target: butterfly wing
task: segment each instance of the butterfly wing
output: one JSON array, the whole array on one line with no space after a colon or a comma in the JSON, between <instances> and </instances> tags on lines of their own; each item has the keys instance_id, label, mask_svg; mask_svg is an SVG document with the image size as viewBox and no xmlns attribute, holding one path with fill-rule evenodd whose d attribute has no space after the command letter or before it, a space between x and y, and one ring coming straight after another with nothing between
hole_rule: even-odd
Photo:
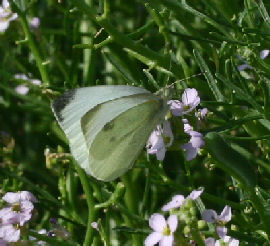
<instances>
[{"instance_id":1,"label":"butterfly wing","mask_svg":"<svg viewBox=\"0 0 270 246\"><path fill-rule=\"evenodd\" d=\"M90 112L95 113L101 105L111 102L121 98L130 97L135 97L142 94L145 95L153 95L149 92L142 88L118 85L119 86L102 86L88 87L70 90L59 97L52 103L52 109L59 124L67 136L72 154L81 167L84 168L87 173L91 175L91 172L89 166L89 141L86 145L85 137L81 127L81 121L83 116ZM136 105L136 98L133 104L131 99L128 104L117 103L115 104L109 104L111 107L110 111L106 112L106 116L103 121L101 120L97 121L100 130L103 126L105 130L109 125L105 125L118 115ZM98 128L93 133L93 138L98 131Z\"/></svg>"},{"instance_id":2,"label":"butterfly wing","mask_svg":"<svg viewBox=\"0 0 270 246\"><path fill-rule=\"evenodd\" d=\"M82 119L82 128L87 146L89 149L89 156L88 161L90 174L99 180L108 181L112 180L120 176L130 168L140 153L152 131L163 118L168 108L163 106L163 101L158 97L152 94L140 94L142 95L131 96L122 98L109 102L103 104L96 107L98 109L88 112ZM114 108L123 108L123 110L117 110L117 112L112 113ZM113 119L111 120L106 116L109 114L113 114Z\"/></svg>"}]
</instances>

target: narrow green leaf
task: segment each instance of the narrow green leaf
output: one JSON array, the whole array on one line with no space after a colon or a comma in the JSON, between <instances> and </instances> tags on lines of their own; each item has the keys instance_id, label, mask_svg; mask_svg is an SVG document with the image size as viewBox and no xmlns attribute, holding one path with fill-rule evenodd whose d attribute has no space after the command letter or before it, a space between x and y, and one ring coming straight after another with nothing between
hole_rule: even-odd
<instances>
[{"instance_id":1,"label":"narrow green leaf","mask_svg":"<svg viewBox=\"0 0 270 246\"><path fill-rule=\"evenodd\" d=\"M217 101L225 101L224 98L217 85L217 82L214 78L209 68L198 50L193 50L194 55L197 62L203 72L205 72L205 74L204 75L208 83L208 85L212 92L214 96Z\"/></svg>"},{"instance_id":2,"label":"narrow green leaf","mask_svg":"<svg viewBox=\"0 0 270 246\"><path fill-rule=\"evenodd\" d=\"M218 74L217 72L216 77L232 90L235 92L236 97L247 102L251 105L257 110L260 112L262 112L262 107L249 95L242 90L242 89L231 82L229 81L224 77L220 74Z\"/></svg>"},{"instance_id":3,"label":"narrow green leaf","mask_svg":"<svg viewBox=\"0 0 270 246\"><path fill-rule=\"evenodd\" d=\"M259 10L259 11L262 17L269 27L270 29L270 18L268 13L266 9L262 0L258 0L257 2L259 3L257 3Z\"/></svg>"},{"instance_id":4,"label":"narrow green leaf","mask_svg":"<svg viewBox=\"0 0 270 246\"><path fill-rule=\"evenodd\" d=\"M206 134L205 138L208 149L211 155L216 161L216 165L232 176L245 186L252 187L256 186L256 176L252 166L248 159L247 159L242 155L231 147L218 133L213 132Z\"/></svg>"}]
</instances>

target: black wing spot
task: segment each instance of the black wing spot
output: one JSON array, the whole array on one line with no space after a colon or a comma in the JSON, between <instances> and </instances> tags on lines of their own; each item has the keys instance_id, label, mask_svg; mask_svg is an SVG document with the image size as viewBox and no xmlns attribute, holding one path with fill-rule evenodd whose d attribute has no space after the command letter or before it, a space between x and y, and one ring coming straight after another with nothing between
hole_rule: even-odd
<instances>
[{"instance_id":1,"label":"black wing spot","mask_svg":"<svg viewBox=\"0 0 270 246\"><path fill-rule=\"evenodd\" d=\"M102 130L105 131L111 130L114 126L114 124L111 120L111 122L106 123L103 128Z\"/></svg>"},{"instance_id":2,"label":"black wing spot","mask_svg":"<svg viewBox=\"0 0 270 246\"><path fill-rule=\"evenodd\" d=\"M73 89L66 92L54 100L52 104L52 108L53 108L55 113L59 120L59 121L63 121L62 114L61 116L61 111L73 100L75 95L76 89Z\"/></svg>"}]
</instances>

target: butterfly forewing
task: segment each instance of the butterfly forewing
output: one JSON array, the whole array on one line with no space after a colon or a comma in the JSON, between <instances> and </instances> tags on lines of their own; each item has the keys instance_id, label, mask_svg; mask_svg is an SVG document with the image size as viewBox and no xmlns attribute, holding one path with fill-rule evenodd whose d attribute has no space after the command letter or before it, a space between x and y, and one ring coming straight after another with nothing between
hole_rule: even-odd
<instances>
[{"instance_id":1,"label":"butterfly forewing","mask_svg":"<svg viewBox=\"0 0 270 246\"><path fill-rule=\"evenodd\" d=\"M69 140L70 149L72 154L81 167L85 169L89 166L88 161L88 151L82 131L81 126L81 118L89 111L98 105L108 101L127 96L137 95L141 94L150 93L146 90L142 88L120 85L118 86L100 86L80 88L71 90L65 93L53 101L52 106L53 111L58 122Z\"/></svg>"}]
</instances>

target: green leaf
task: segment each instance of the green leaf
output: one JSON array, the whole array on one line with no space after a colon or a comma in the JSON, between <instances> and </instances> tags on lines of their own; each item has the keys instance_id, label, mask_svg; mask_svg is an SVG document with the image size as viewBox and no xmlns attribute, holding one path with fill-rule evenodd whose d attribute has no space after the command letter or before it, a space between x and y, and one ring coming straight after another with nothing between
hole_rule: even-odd
<instances>
[{"instance_id":1,"label":"green leaf","mask_svg":"<svg viewBox=\"0 0 270 246\"><path fill-rule=\"evenodd\" d=\"M214 78L209 68L198 50L193 50L194 55L197 62L203 72L205 72L205 74L204 75L207 80L209 88L210 88L214 96L217 101L224 101L224 98L217 85L217 81Z\"/></svg>"},{"instance_id":2,"label":"green leaf","mask_svg":"<svg viewBox=\"0 0 270 246\"><path fill-rule=\"evenodd\" d=\"M245 186L252 187L256 186L256 176L253 168L251 164L248 159L246 159L243 155L236 151L217 133L212 132L205 135L206 144L211 155L217 161L216 165L232 176Z\"/></svg>"}]
</instances>

